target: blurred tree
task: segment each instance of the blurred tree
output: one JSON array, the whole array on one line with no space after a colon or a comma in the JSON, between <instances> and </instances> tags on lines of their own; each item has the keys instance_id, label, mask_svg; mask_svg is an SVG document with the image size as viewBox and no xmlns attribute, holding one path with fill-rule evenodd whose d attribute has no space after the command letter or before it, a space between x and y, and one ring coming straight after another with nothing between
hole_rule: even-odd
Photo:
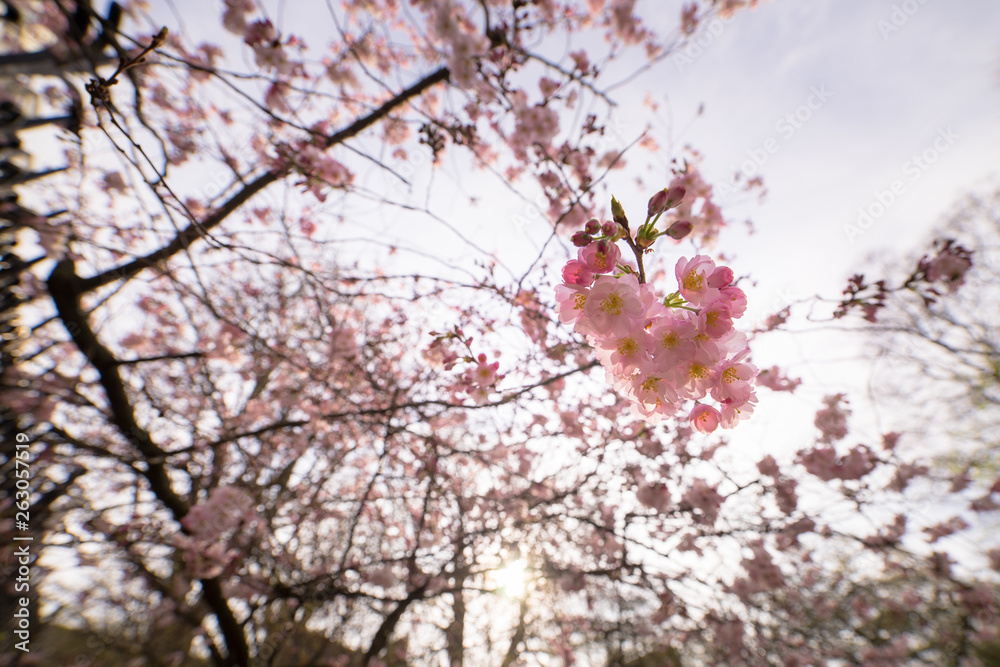
<instances>
[{"instance_id":1,"label":"blurred tree","mask_svg":"<svg viewBox=\"0 0 1000 667\"><path fill-rule=\"evenodd\" d=\"M976 477L988 486L1000 475L1000 341L1000 316L996 305L1000 302L1000 190L970 197L956 206L956 211L940 234L976 251L972 268L963 274L963 283L928 299L904 290L879 319L871 340L879 359L873 371L873 394L895 414L902 414L924 434L920 444L927 449L921 453L937 457L955 476L955 485L960 486L965 475ZM962 268L958 265L941 267L944 271Z\"/></svg>"}]
</instances>

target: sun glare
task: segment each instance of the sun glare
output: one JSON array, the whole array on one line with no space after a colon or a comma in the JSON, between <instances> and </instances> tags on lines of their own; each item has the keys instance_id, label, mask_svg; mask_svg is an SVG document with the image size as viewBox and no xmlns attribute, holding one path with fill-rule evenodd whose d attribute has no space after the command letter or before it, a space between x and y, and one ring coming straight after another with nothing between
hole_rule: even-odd
<instances>
[{"instance_id":1,"label":"sun glare","mask_svg":"<svg viewBox=\"0 0 1000 667\"><path fill-rule=\"evenodd\" d=\"M490 577L495 587L501 590L506 596L514 598L519 598L524 595L528 578L527 563L525 559L521 559L508 563L502 567L491 572Z\"/></svg>"}]
</instances>

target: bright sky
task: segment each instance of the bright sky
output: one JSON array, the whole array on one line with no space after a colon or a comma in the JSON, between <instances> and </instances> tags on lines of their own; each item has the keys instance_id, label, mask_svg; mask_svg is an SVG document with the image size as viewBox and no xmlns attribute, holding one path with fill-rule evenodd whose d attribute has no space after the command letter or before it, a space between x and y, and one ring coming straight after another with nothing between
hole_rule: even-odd
<instances>
[{"instance_id":1,"label":"bright sky","mask_svg":"<svg viewBox=\"0 0 1000 667\"><path fill-rule=\"evenodd\" d=\"M739 16L713 39L693 61L664 62L657 70L678 127L684 127L698 103L705 102L705 112L680 139L704 151L709 182L720 182L767 146L773 148L760 169L770 193L764 206L751 205L732 210L733 218L752 216L758 233L735 247L750 264L765 294L783 289L799 296L842 289L842 280L870 251L905 251L924 240L925 231L941 217L962 193L997 180L1000 150L1000 4L990 0L878 0L774 0ZM871 228L849 239L844 227L857 224L859 207L873 209ZM876 204L881 190L896 198L883 212ZM929 163L922 168L911 160L925 153ZM889 189L896 180L902 183L894 196ZM830 93L825 102L813 90ZM798 112L794 123L782 120ZM816 109L800 108L811 101Z\"/></svg>"}]
</instances>

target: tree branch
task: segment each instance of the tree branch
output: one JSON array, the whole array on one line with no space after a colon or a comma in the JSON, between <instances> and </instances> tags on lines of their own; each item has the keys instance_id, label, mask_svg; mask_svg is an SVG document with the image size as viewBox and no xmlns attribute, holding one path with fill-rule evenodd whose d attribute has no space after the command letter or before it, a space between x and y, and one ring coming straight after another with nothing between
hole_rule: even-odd
<instances>
[{"instance_id":1,"label":"tree branch","mask_svg":"<svg viewBox=\"0 0 1000 667\"><path fill-rule=\"evenodd\" d=\"M173 240L161 248L120 267L81 280L81 292L85 293L120 279L128 280L147 268L154 266L167 260L190 245L216 227L251 198L288 174L287 167L273 168L249 183L213 212L200 222L193 222L175 236ZM329 148L352 138L384 118L394 110L439 82L448 80L450 74L448 68L442 67L401 92L367 115L340 131L326 138L324 148Z\"/></svg>"},{"instance_id":2,"label":"tree branch","mask_svg":"<svg viewBox=\"0 0 1000 667\"><path fill-rule=\"evenodd\" d=\"M63 260L57 264L47 282L49 292L56 306L60 318L78 348L99 373L100 381L108 399L112 422L145 458L146 468L143 473L155 495L172 513L178 522L189 512L189 506L173 489L163 459L166 454L138 424L119 371L120 363L98 339L80 305L80 298L83 292L81 279L75 274L75 266L72 260ZM249 666L249 650L243 630L227 603L218 579L201 579L205 599L217 619L229 652L229 663L237 667Z\"/></svg>"},{"instance_id":3,"label":"tree branch","mask_svg":"<svg viewBox=\"0 0 1000 667\"><path fill-rule=\"evenodd\" d=\"M428 584L425 583L409 593L407 597L401 601L385 619L377 631L368 650L363 657L362 666L367 667L374 658L388 645L388 641L396 625L409 605L423 597Z\"/></svg>"},{"instance_id":4,"label":"tree branch","mask_svg":"<svg viewBox=\"0 0 1000 667\"><path fill-rule=\"evenodd\" d=\"M502 663L502 667L511 667L515 662L519 654L518 646L524 639L526 631L526 621L527 605L526 598L521 600L519 619L518 625L512 638L506 655Z\"/></svg>"}]
</instances>

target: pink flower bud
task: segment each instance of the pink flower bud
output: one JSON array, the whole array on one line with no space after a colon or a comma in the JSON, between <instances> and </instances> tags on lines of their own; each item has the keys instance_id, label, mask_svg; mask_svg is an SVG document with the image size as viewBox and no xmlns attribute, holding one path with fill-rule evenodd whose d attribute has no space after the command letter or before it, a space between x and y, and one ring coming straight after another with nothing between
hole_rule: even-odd
<instances>
[{"instance_id":1,"label":"pink flower bud","mask_svg":"<svg viewBox=\"0 0 1000 667\"><path fill-rule=\"evenodd\" d=\"M604 235L609 237L613 237L618 231L620 227L615 223L610 221L604 223L601 230Z\"/></svg>"},{"instance_id":2,"label":"pink flower bud","mask_svg":"<svg viewBox=\"0 0 1000 667\"><path fill-rule=\"evenodd\" d=\"M595 218L591 218L586 224L584 229L587 234L593 235L597 235L601 230L601 223Z\"/></svg>"},{"instance_id":3,"label":"pink flower bud","mask_svg":"<svg viewBox=\"0 0 1000 667\"><path fill-rule=\"evenodd\" d=\"M651 197L648 203L648 217L652 217L667 210L668 195L666 190L660 190Z\"/></svg>"},{"instance_id":4,"label":"pink flower bud","mask_svg":"<svg viewBox=\"0 0 1000 667\"><path fill-rule=\"evenodd\" d=\"M685 220L674 222L666 231L667 235L676 240L684 239L692 230L692 222Z\"/></svg>"},{"instance_id":5,"label":"pink flower bud","mask_svg":"<svg viewBox=\"0 0 1000 667\"><path fill-rule=\"evenodd\" d=\"M564 267L562 273L563 279L566 284L576 284L585 286L589 286L594 280L594 272L589 269L586 264L578 260L570 260Z\"/></svg>"},{"instance_id":6,"label":"pink flower bud","mask_svg":"<svg viewBox=\"0 0 1000 667\"><path fill-rule=\"evenodd\" d=\"M666 192L667 201L666 208L668 209L676 207L682 202L686 195L686 191L684 187L679 185L676 185L669 188Z\"/></svg>"},{"instance_id":7,"label":"pink flower bud","mask_svg":"<svg viewBox=\"0 0 1000 667\"><path fill-rule=\"evenodd\" d=\"M679 205L686 195L686 191L684 186L676 185L658 192L649 200L648 209L648 216L651 217L666 211Z\"/></svg>"},{"instance_id":8,"label":"pink flower bud","mask_svg":"<svg viewBox=\"0 0 1000 667\"><path fill-rule=\"evenodd\" d=\"M593 239L587 232L583 231L577 231L571 238L572 243L577 247L584 247L590 244Z\"/></svg>"},{"instance_id":9,"label":"pink flower bud","mask_svg":"<svg viewBox=\"0 0 1000 667\"><path fill-rule=\"evenodd\" d=\"M714 288L721 288L730 286L734 279L734 273L729 267L723 266L718 266L708 278L708 286Z\"/></svg>"}]
</instances>

